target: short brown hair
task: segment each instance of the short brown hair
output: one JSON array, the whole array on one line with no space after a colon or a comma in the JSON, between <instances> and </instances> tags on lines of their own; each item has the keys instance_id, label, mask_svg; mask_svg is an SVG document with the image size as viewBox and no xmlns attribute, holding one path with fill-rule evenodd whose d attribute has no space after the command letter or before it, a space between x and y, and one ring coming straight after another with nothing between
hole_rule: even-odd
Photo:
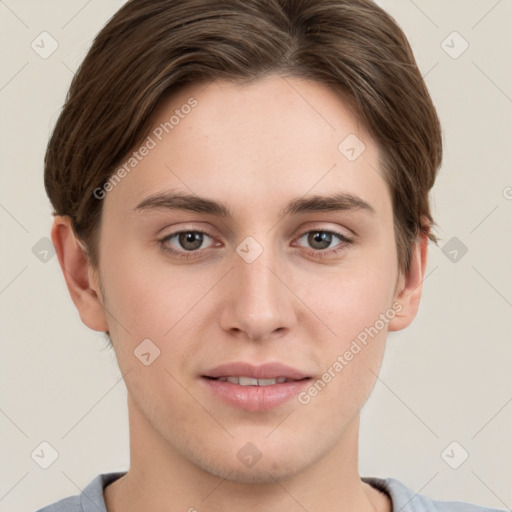
<instances>
[{"instance_id":1,"label":"short brown hair","mask_svg":"<svg viewBox=\"0 0 512 512\"><path fill-rule=\"evenodd\" d=\"M213 81L219 79L248 83L271 73L313 80L324 84L338 92L351 106L366 130L379 146L383 173L391 192L399 268L405 271L409 269L411 246L421 231L436 243L428 196L442 159L442 134L438 116L406 37L393 18L370 0L130 0L114 15L98 35L73 80L64 106L49 142L45 159L45 187L56 214L70 216L76 234L87 246L91 264L98 265L97 235L103 205L93 192L108 180L132 148L141 143L149 131L150 117L158 102L164 95L190 83Z\"/></svg>"}]
</instances>

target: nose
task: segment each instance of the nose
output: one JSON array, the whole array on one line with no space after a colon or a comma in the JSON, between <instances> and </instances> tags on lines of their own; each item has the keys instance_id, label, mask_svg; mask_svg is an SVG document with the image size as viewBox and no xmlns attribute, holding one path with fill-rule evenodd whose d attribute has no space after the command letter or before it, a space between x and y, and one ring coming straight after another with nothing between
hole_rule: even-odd
<instances>
[{"instance_id":1,"label":"nose","mask_svg":"<svg viewBox=\"0 0 512 512\"><path fill-rule=\"evenodd\" d=\"M283 336L290 330L296 321L296 313L294 308L297 302L291 289L290 283L291 277L287 271L286 262L277 254L277 250L268 247L252 261L238 254L234 255L234 268L228 275L224 283L225 298L220 317L221 327L227 332L256 341Z\"/></svg>"}]
</instances>

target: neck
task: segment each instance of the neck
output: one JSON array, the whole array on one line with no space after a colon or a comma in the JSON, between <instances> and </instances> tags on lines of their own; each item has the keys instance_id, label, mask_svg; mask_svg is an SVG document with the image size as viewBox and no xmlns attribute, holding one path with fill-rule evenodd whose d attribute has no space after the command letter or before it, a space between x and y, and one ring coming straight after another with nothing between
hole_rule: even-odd
<instances>
[{"instance_id":1,"label":"neck","mask_svg":"<svg viewBox=\"0 0 512 512\"><path fill-rule=\"evenodd\" d=\"M363 512L390 511L391 507L388 497L360 480L358 469L358 442L359 416L354 417L337 444L319 459L300 472L277 480L269 475L266 481L251 483L230 480L227 474L224 478L207 472L178 451L149 425L137 407L129 398L130 450L130 468L126 475L106 488L104 494L108 512L177 511L221 512L227 510L264 510L270 512L284 512L302 510L316 512L334 510L338 512L353 511Z\"/></svg>"}]
</instances>

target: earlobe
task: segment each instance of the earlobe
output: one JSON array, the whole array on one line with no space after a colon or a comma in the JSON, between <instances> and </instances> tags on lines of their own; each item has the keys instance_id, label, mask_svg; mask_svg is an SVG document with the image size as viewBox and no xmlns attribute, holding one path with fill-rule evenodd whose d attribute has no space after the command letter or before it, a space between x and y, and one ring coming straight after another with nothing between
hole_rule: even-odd
<instances>
[{"instance_id":1,"label":"earlobe","mask_svg":"<svg viewBox=\"0 0 512 512\"><path fill-rule=\"evenodd\" d=\"M388 331L397 331L405 328L412 322L416 315L418 310L421 297L423 280L425 276L429 237L425 234L421 233L411 249L411 260L409 269L407 273L401 275L399 281L395 295L394 302L400 303L400 310L392 320L388 323Z\"/></svg>"},{"instance_id":2,"label":"earlobe","mask_svg":"<svg viewBox=\"0 0 512 512\"><path fill-rule=\"evenodd\" d=\"M89 261L84 249L76 237L72 227L71 218L67 216L55 216L51 232L51 236L65 280L69 292L83 323L93 330L105 332L109 329L101 299L98 284L94 278L95 272L92 271Z\"/></svg>"}]
</instances>

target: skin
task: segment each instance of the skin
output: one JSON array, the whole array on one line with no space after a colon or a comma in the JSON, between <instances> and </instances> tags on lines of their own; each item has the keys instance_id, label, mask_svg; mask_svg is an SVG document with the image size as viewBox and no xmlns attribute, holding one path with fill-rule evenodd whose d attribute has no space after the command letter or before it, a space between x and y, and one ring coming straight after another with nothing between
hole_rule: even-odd
<instances>
[{"instance_id":1,"label":"skin","mask_svg":"<svg viewBox=\"0 0 512 512\"><path fill-rule=\"evenodd\" d=\"M274 75L245 86L222 81L190 87L165 99L154 113L154 127L165 121L193 95L199 104L105 197L99 235L99 266L92 269L66 218L56 215L52 235L68 287L83 322L93 330L109 331L128 392L131 464L127 475L104 489L109 512L149 510L189 510L192 506L201 512L228 510L302 511L391 511L389 497L359 479L358 438L360 412L374 386L383 358L387 332L406 328L417 314L425 270L428 239L423 235L413 247L409 273L399 273L390 192L379 170L379 149L337 94L319 83ZM399 302L402 310L305 406L294 398L268 412L243 411L214 398L200 377L209 368L232 361L282 362L318 379L346 351L358 334ZM133 210L137 204L152 194L172 190L224 202L233 212L232 218L174 209ZM280 210L292 199L336 192L351 193L372 205L375 214L365 210L310 212L280 217ZM209 231L194 258L184 260L163 251L161 238L184 229ZM338 253L320 257L322 250L307 234L316 230L334 230L354 240L347 245L335 237L323 252L339 248ZM337 148L348 134L357 134L367 149L352 163ZM235 250L250 235L263 247L263 253L249 265ZM133 352L147 337L159 347L161 355L146 367ZM263 454L252 468L241 463L236 453L249 441ZM176 236L164 244L185 253Z\"/></svg>"}]
</instances>

